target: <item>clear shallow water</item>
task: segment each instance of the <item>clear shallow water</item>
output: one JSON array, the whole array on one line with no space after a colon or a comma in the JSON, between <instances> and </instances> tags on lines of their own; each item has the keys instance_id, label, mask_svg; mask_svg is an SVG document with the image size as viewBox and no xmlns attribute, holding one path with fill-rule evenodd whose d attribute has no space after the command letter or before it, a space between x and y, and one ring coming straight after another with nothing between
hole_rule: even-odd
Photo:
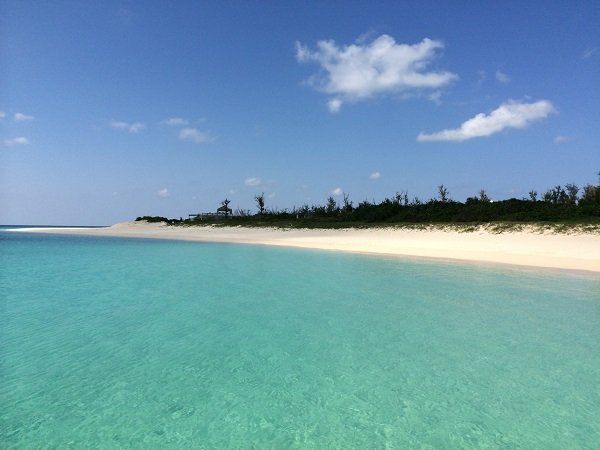
<instances>
[{"instance_id":1,"label":"clear shallow water","mask_svg":"<svg viewBox=\"0 0 600 450\"><path fill-rule=\"evenodd\" d=\"M68 447L223 448L596 448L600 442L600 278L574 274L428 262L281 248L102 238L0 234L0 446L6 448Z\"/></svg>"}]
</instances>

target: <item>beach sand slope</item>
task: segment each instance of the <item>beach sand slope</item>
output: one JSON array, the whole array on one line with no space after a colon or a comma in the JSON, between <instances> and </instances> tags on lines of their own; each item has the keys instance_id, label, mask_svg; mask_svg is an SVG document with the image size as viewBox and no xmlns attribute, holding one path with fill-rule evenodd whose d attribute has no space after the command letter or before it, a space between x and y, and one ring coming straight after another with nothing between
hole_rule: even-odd
<instances>
[{"instance_id":1,"label":"beach sand slope","mask_svg":"<svg viewBox=\"0 0 600 450\"><path fill-rule=\"evenodd\" d=\"M464 232L429 227L421 229L414 228L326 229L294 229L212 226L168 226L163 223L125 222L102 228L21 228L12 231L61 234L169 239L196 241L271 245L376 254L449 259L553 268L592 271L600 273L600 235L583 233L561 234L549 232L541 232L532 226L520 231L497 233L491 232L482 227L470 232Z\"/></svg>"}]
</instances>

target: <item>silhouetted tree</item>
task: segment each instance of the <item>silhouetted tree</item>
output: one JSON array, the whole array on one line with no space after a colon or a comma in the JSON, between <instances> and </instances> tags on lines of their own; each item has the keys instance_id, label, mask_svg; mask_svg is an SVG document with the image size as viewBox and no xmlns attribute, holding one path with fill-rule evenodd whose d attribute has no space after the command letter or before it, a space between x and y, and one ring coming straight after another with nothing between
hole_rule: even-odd
<instances>
[{"instance_id":1,"label":"silhouetted tree","mask_svg":"<svg viewBox=\"0 0 600 450\"><path fill-rule=\"evenodd\" d=\"M529 193L529 194L531 201L536 202L537 200L538 192L534 190L531 190Z\"/></svg>"},{"instance_id":2,"label":"silhouetted tree","mask_svg":"<svg viewBox=\"0 0 600 450\"><path fill-rule=\"evenodd\" d=\"M446 187L442 184L443 185L438 186L438 192L439 198L441 202L445 203L449 201L449 192Z\"/></svg>"},{"instance_id":3,"label":"silhouetted tree","mask_svg":"<svg viewBox=\"0 0 600 450\"><path fill-rule=\"evenodd\" d=\"M401 191L396 193L394 197L394 202L395 204L400 206L401 205L407 206L409 203L408 195L408 191Z\"/></svg>"},{"instance_id":4,"label":"silhouetted tree","mask_svg":"<svg viewBox=\"0 0 600 450\"><path fill-rule=\"evenodd\" d=\"M580 201L580 204L600 204L600 185L596 186L589 184L583 188L583 194Z\"/></svg>"},{"instance_id":5,"label":"silhouetted tree","mask_svg":"<svg viewBox=\"0 0 600 450\"><path fill-rule=\"evenodd\" d=\"M479 201L484 202L490 202L490 199L484 189L481 189L479 192Z\"/></svg>"},{"instance_id":6,"label":"silhouetted tree","mask_svg":"<svg viewBox=\"0 0 600 450\"><path fill-rule=\"evenodd\" d=\"M344 212L351 212L353 208L353 202L349 200L349 194L345 193L343 195L343 204L344 204L343 208Z\"/></svg>"},{"instance_id":7,"label":"silhouetted tree","mask_svg":"<svg viewBox=\"0 0 600 450\"><path fill-rule=\"evenodd\" d=\"M337 204L335 200L331 195L327 200L326 210L327 214L333 214L337 209Z\"/></svg>"},{"instance_id":8,"label":"silhouetted tree","mask_svg":"<svg viewBox=\"0 0 600 450\"><path fill-rule=\"evenodd\" d=\"M575 204L577 201L578 194L579 190L578 186L572 183L570 183L565 186L569 202Z\"/></svg>"},{"instance_id":9,"label":"silhouetted tree","mask_svg":"<svg viewBox=\"0 0 600 450\"><path fill-rule=\"evenodd\" d=\"M394 195L393 203L397 205L401 205L402 199L402 195L400 193L396 192L395 197Z\"/></svg>"},{"instance_id":10,"label":"silhouetted tree","mask_svg":"<svg viewBox=\"0 0 600 450\"><path fill-rule=\"evenodd\" d=\"M259 195L255 196L255 200L258 208L259 210L259 214L264 214L265 210L265 203L264 196L264 192L263 192Z\"/></svg>"},{"instance_id":11,"label":"silhouetted tree","mask_svg":"<svg viewBox=\"0 0 600 450\"><path fill-rule=\"evenodd\" d=\"M553 204L563 204L567 202L568 196L565 190L559 184L553 188L545 192L543 197L544 201L549 202Z\"/></svg>"}]
</instances>

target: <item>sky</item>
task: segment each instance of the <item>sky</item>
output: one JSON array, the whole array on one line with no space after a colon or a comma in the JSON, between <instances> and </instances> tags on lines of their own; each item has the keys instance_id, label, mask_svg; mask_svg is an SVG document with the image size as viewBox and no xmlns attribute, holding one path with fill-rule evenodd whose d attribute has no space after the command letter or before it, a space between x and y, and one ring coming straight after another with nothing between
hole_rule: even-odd
<instances>
[{"instance_id":1,"label":"sky","mask_svg":"<svg viewBox=\"0 0 600 450\"><path fill-rule=\"evenodd\" d=\"M493 199L527 196L530 190L542 191L555 185L597 183L600 166L600 1L414 2L298 2L12 1L0 0L0 224L106 225L148 214L175 217L216 209L226 196L234 209L255 209L254 196L264 191L268 208L285 208L323 202L331 195L340 200L345 192L354 201L379 201L402 190L423 200L436 196L436 187L444 183L453 199L462 200L484 188Z\"/></svg>"}]
</instances>

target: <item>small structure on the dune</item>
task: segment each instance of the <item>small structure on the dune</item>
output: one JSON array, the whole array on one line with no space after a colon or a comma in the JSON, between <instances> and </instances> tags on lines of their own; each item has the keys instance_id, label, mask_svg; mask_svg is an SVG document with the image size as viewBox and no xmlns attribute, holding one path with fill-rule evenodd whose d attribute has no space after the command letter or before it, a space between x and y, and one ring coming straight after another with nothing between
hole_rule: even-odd
<instances>
[{"instance_id":1,"label":"small structure on the dune","mask_svg":"<svg viewBox=\"0 0 600 450\"><path fill-rule=\"evenodd\" d=\"M227 217L231 214L232 214L232 210L227 206L230 202L227 198L221 203L221 208L220 206L217 210L217 215L221 214Z\"/></svg>"},{"instance_id":2,"label":"small structure on the dune","mask_svg":"<svg viewBox=\"0 0 600 450\"><path fill-rule=\"evenodd\" d=\"M211 212L194 214L190 214L189 217L190 219L195 220L214 219L227 218L233 215L233 210L227 206L231 203L227 198L221 202L221 207L217 208L216 212Z\"/></svg>"}]
</instances>

